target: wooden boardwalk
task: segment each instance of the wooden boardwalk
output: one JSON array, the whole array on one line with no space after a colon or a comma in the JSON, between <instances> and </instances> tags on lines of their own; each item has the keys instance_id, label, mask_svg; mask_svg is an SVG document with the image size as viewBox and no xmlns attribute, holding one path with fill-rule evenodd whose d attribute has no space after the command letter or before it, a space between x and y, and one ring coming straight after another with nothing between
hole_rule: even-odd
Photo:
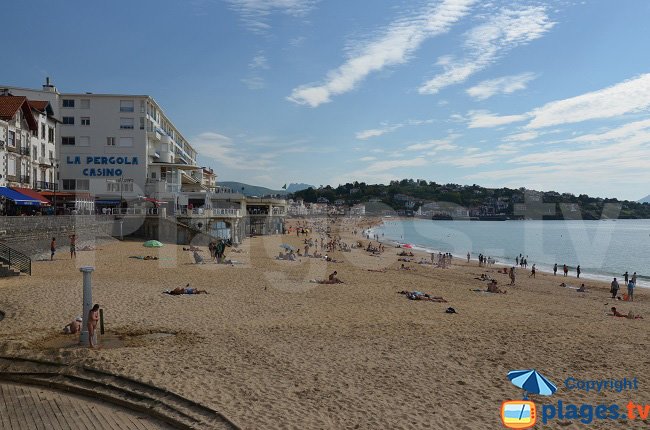
<instances>
[{"instance_id":1,"label":"wooden boardwalk","mask_svg":"<svg viewBox=\"0 0 650 430\"><path fill-rule=\"evenodd\" d=\"M108 403L39 387L10 383L0 382L0 429L5 430L102 430L145 430L172 429L173 427L146 415Z\"/></svg>"}]
</instances>

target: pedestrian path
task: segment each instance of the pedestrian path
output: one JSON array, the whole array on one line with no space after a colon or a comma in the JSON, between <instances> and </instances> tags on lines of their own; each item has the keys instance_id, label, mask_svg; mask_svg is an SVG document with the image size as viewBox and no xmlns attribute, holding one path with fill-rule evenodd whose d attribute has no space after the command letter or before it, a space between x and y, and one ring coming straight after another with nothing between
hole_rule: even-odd
<instances>
[{"instance_id":1,"label":"pedestrian path","mask_svg":"<svg viewBox=\"0 0 650 430\"><path fill-rule=\"evenodd\" d=\"M147 430L170 429L174 428L147 415L114 405L113 404L39 387L12 383L0 382L0 429L7 430L69 430Z\"/></svg>"}]
</instances>

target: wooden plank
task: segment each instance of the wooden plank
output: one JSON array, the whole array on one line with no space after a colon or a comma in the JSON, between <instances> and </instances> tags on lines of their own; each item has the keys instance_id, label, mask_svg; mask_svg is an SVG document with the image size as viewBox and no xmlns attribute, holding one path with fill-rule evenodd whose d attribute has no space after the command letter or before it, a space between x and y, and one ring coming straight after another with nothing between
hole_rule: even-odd
<instances>
[{"instance_id":1,"label":"wooden plank","mask_svg":"<svg viewBox=\"0 0 650 430\"><path fill-rule=\"evenodd\" d=\"M8 390L5 384L0 384L0 417L2 425L2 428L13 430L14 428L11 417L12 417L12 413L9 409L9 405L6 399L8 395Z\"/></svg>"},{"instance_id":2,"label":"wooden plank","mask_svg":"<svg viewBox=\"0 0 650 430\"><path fill-rule=\"evenodd\" d=\"M14 428L21 430L30 430L30 424L32 424L27 421L31 418L25 413L25 406L21 402L21 391L22 391L20 387L12 384L9 388L11 394L9 398L11 399L12 407L14 414L18 420L18 425Z\"/></svg>"}]
</instances>

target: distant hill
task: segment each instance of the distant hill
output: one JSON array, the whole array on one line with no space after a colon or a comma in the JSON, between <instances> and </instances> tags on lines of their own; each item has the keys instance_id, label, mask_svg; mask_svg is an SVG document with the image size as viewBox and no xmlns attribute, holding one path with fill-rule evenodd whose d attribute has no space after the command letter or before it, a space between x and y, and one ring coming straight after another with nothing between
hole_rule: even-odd
<instances>
[{"instance_id":1,"label":"distant hill","mask_svg":"<svg viewBox=\"0 0 650 430\"><path fill-rule=\"evenodd\" d=\"M640 203L650 203L650 195L647 196L637 201Z\"/></svg>"},{"instance_id":2,"label":"distant hill","mask_svg":"<svg viewBox=\"0 0 650 430\"><path fill-rule=\"evenodd\" d=\"M283 195L287 194L287 190L273 190L265 187L257 186L252 185L244 183L232 181L219 181L217 185L230 188L235 192L242 192L242 186L243 188L243 194L247 196L261 196L273 194L279 194Z\"/></svg>"},{"instance_id":3,"label":"distant hill","mask_svg":"<svg viewBox=\"0 0 650 430\"><path fill-rule=\"evenodd\" d=\"M316 188L315 186L303 183L293 183L289 184L286 190L288 193L292 193L304 190L310 188Z\"/></svg>"}]
</instances>

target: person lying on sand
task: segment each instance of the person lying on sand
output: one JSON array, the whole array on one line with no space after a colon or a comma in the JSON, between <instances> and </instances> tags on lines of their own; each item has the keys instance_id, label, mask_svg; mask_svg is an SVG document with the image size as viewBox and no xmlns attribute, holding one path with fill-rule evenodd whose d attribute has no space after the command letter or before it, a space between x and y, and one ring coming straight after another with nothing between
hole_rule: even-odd
<instances>
[{"instance_id":1,"label":"person lying on sand","mask_svg":"<svg viewBox=\"0 0 650 430\"><path fill-rule=\"evenodd\" d=\"M577 290L577 292L587 292L586 289L584 282Z\"/></svg>"},{"instance_id":2,"label":"person lying on sand","mask_svg":"<svg viewBox=\"0 0 650 430\"><path fill-rule=\"evenodd\" d=\"M631 319L642 319L644 318L640 315L634 315L631 310L627 315L621 313L617 311L616 307L613 307L610 309L612 313L611 314L607 314L608 316L621 317Z\"/></svg>"},{"instance_id":3,"label":"person lying on sand","mask_svg":"<svg viewBox=\"0 0 650 430\"><path fill-rule=\"evenodd\" d=\"M189 283L184 287L178 287L172 290L168 290L164 292L171 295L181 295L185 294L189 295L196 294L207 294L209 293L205 290L200 290L196 288L193 288L189 287Z\"/></svg>"},{"instance_id":4,"label":"person lying on sand","mask_svg":"<svg viewBox=\"0 0 650 430\"><path fill-rule=\"evenodd\" d=\"M404 290L397 293L406 295L409 300L418 300L431 301L441 303L445 303L447 302L443 297L439 296L431 296L430 294L424 293L417 291L410 291Z\"/></svg>"},{"instance_id":5,"label":"person lying on sand","mask_svg":"<svg viewBox=\"0 0 650 430\"><path fill-rule=\"evenodd\" d=\"M405 266L402 262L400 269L401 270L410 270L414 271L417 269L410 267Z\"/></svg>"},{"instance_id":6,"label":"person lying on sand","mask_svg":"<svg viewBox=\"0 0 650 430\"><path fill-rule=\"evenodd\" d=\"M148 255L143 257L143 260L158 260L159 258L155 256L152 256Z\"/></svg>"},{"instance_id":7,"label":"person lying on sand","mask_svg":"<svg viewBox=\"0 0 650 430\"><path fill-rule=\"evenodd\" d=\"M386 270L384 269L367 269L367 271L371 272L386 273Z\"/></svg>"},{"instance_id":8,"label":"person lying on sand","mask_svg":"<svg viewBox=\"0 0 650 430\"><path fill-rule=\"evenodd\" d=\"M182 247L183 251L201 251L200 248L193 246L188 247L190 248Z\"/></svg>"}]
</instances>

